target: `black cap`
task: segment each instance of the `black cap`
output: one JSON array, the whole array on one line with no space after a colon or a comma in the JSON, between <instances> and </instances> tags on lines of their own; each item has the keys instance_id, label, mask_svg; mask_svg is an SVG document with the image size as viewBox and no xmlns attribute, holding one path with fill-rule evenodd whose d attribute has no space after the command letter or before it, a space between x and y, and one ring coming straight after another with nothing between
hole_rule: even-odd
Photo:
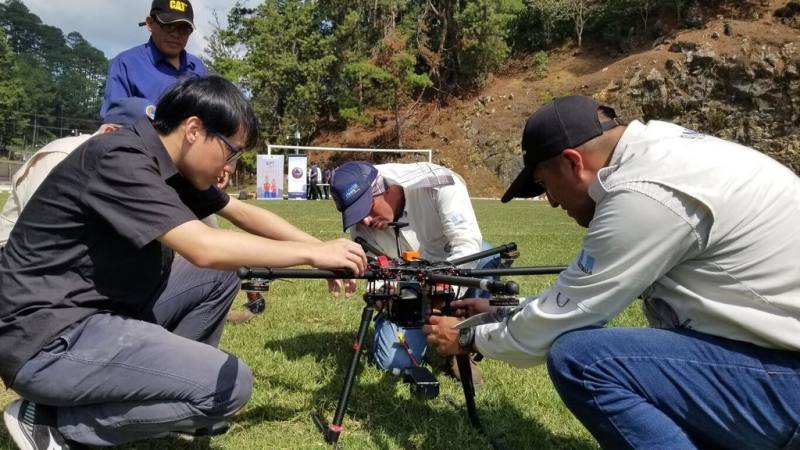
<instances>
[{"instance_id":1,"label":"black cap","mask_svg":"<svg viewBox=\"0 0 800 450\"><path fill-rule=\"evenodd\" d=\"M179 22L187 22L194 30L193 17L193 9L191 3L187 0L153 0L150 12L150 16L154 17L160 24L169 24Z\"/></svg>"},{"instance_id":2,"label":"black cap","mask_svg":"<svg viewBox=\"0 0 800 450\"><path fill-rule=\"evenodd\" d=\"M523 169L509 187L501 199L505 203L514 198L526 198L535 197L543 193L544 189L533 181L532 174L536 164L559 154L565 149L574 148L600 135L605 131L615 127L620 124L616 119L616 113L612 108L601 105L592 98L583 96L567 96L558 98L543 106L529 117L524 128L521 145L523 154ZM612 120L600 123L597 112L601 108Z\"/></svg>"}]
</instances>

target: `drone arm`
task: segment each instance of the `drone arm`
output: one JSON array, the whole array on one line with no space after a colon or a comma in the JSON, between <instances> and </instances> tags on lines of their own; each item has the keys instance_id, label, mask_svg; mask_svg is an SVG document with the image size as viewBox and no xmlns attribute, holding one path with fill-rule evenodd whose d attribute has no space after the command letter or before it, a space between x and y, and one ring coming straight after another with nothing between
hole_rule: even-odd
<instances>
[{"instance_id":1,"label":"drone arm","mask_svg":"<svg viewBox=\"0 0 800 450\"><path fill-rule=\"evenodd\" d=\"M558 274L566 269L566 266L537 266L535 267L498 268L492 269L462 269L458 270L458 274L462 276L478 277L497 276L531 275L537 275Z\"/></svg>"},{"instance_id":2,"label":"drone arm","mask_svg":"<svg viewBox=\"0 0 800 450\"><path fill-rule=\"evenodd\" d=\"M451 260L448 262L454 266L458 266L468 262L479 260L485 257L516 250L518 248L514 242L506 244L473 254Z\"/></svg>"},{"instance_id":3,"label":"drone arm","mask_svg":"<svg viewBox=\"0 0 800 450\"><path fill-rule=\"evenodd\" d=\"M351 271L342 269L336 270L278 268L280 269L270 268L256 268L242 267L236 272L240 279L256 278L272 280L280 278L309 279L350 279L354 278L365 279L372 279L376 276L373 271L367 271L360 277L356 277Z\"/></svg>"},{"instance_id":4,"label":"drone arm","mask_svg":"<svg viewBox=\"0 0 800 450\"><path fill-rule=\"evenodd\" d=\"M505 282L497 280L488 279L446 275L434 274L430 274L427 279L431 283L444 283L456 286L460 286L481 289L495 294L514 295L519 292L519 287L516 282L511 281Z\"/></svg>"}]
</instances>

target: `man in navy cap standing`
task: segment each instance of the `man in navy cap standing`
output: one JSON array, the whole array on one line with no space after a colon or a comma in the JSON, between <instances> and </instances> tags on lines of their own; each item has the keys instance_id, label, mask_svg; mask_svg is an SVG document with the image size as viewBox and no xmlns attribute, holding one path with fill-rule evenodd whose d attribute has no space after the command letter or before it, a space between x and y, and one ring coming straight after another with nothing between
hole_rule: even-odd
<instances>
[{"instance_id":1,"label":"man in navy cap standing","mask_svg":"<svg viewBox=\"0 0 800 450\"><path fill-rule=\"evenodd\" d=\"M148 42L125 51L114 58L110 63L103 102L101 107L100 116L104 119L111 102L119 98L132 97L141 97L156 103L163 92L179 78L186 77L205 76L208 72L201 59L185 51L188 40L194 29L192 4L187 0L153 0L149 16L138 25L147 27L151 34Z\"/></svg>"},{"instance_id":2,"label":"man in navy cap standing","mask_svg":"<svg viewBox=\"0 0 800 450\"><path fill-rule=\"evenodd\" d=\"M800 180L790 169L752 149L661 121L623 125L614 110L587 97L569 96L547 103L528 119L522 138L524 168L503 197L503 201L546 193L552 207L560 207L587 231L580 252L551 288L528 299L498 322L483 315L452 330L458 319L434 316L424 328L430 344L443 354L475 352L522 367L547 362L548 373L565 404L604 448L680 449L711 448L800 449L800 263L796 255L800 254ZM602 327L634 301L639 296L651 328ZM492 308L482 300L453 302L469 314L487 312Z\"/></svg>"}]
</instances>

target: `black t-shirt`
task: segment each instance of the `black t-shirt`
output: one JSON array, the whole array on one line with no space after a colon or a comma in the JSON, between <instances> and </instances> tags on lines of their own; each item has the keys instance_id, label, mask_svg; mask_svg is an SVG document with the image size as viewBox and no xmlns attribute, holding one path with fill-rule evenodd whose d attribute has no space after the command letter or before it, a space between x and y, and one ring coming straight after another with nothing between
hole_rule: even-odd
<instances>
[{"instance_id":1,"label":"black t-shirt","mask_svg":"<svg viewBox=\"0 0 800 450\"><path fill-rule=\"evenodd\" d=\"M94 137L73 152L49 174L23 210L0 257L0 377L10 387L19 368L61 332L76 322L100 310L135 316L146 305L169 274L173 251L161 245L157 238L182 223L209 215L223 208L229 201L228 195L215 187L200 192L179 174L151 124L145 118L132 128Z\"/></svg>"}]
</instances>

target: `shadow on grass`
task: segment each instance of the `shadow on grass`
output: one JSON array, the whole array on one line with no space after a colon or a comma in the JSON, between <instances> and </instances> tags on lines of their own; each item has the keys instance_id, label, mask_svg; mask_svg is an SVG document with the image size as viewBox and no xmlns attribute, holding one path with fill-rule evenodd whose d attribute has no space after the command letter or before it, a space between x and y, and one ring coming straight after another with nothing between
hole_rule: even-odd
<instances>
[{"instance_id":1,"label":"shadow on grass","mask_svg":"<svg viewBox=\"0 0 800 450\"><path fill-rule=\"evenodd\" d=\"M344 448L372 448L385 449L402 448L425 449L436 448L479 449L556 449L595 450L597 446L589 440L571 436L556 435L530 415L526 415L505 395L489 397L493 382L489 380L477 393L478 412L485 431L476 430L468 420L461 391L454 383L437 372L442 391L437 399L427 401L408 396L398 385L398 378L387 374L379 374L373 368L366 371L367 355L363 355L345 416L345 427L339 439ZM280 352L289 360L298 360L312 355L320 365L330 369L318 388L309 389L266 374L271 388L293 392L304 391L310 398L297 408L270 404L258 405L239 414L233 420L234 428L252 429L271 423L291 422L299 417L311 424L309 405L320 413L326 423L332 420L353 351L351 346L355 332L315 332L267 342L264 348ZM205 439L189 442L172 439L161 439L134 443L119 447L124 450L152 450L168 448L172 450L206 450L228 447L221 442ZM0 449L10 449L14 446L4 429L0 429ZM319 442L323 443L323 435L318 434Z\"/></svg>"},{"instance_id":2,"label":"shadow on grass","mask_svg":"<svg viewBox=\"0 0 800 450\"><path fill-rule=\"evenodd\" d=\"M368 351L363 351L345 416L345 426L350 419L359 422L358 430L369 434L371 444L379 448L428 448L559 449L595 450L597 446L592 441L569 436L558 436L530 416L526 416L509 399L494 399L489 406L481 406L481 393L492 388L490 379L477 393L478 414L486 432L480 431L473 427L468 419L460 386L454 391L445 387L444 373L434 372L441 384L441 393L437 399L428 401L403 395L396 388L400 378L387 374L376 376L374 372L361 376L368 361ZM322 364L335 365L335 371L323 383L322 387L310 392L312 405L328 423L332 420L353 352L352 345L356 332L351 333L337 332L318 332L303 334L288 339L266 342L265 349L282 352L291 361L312 355ZM266 420L285 420L299 414L308 416L310 411L295 410L278 412L266 404L237 417L237 421L244 424ZM346 445L348 432L345 427L339 440ZM277 380L269 379L273 386L287 385ZM366 349L371 341L371 334L367 335ZM451 387L457 382L447 381Z\"/></svg>"},{"instance_id":3,"label":"shadow on grass","mask_svg":"<svg viewBox=\"0 0 800 450\"><path fill-rule=\"evenodd\" d=\"M213 440L209 438L201 438L194 441L184 441L177 439L158 439L139 441L127 445L112 447L120 450L162 450L166 448L170 450L208 450L220 447L212 446ZM99 449L109 447L96 447Z\"/></svg>"},{"instance_id":4,"label":"shadow on grass","mask_svg":"<svg viewBox=\"0 0 800 450\"><path fill-rule=\"evenodd\" d=\"M171 450L209 450L215 448L211 446L212 440L205 438L190 442L177 439L159 439L140 441L126 445L118 446L113 448L123 450L162 450L167 447ZM13 449L17 448L6 431L5 427L0 428L0 449ZM95 447L98 448L109 448L107 447Z\"/></svg>"}]
</instances>

